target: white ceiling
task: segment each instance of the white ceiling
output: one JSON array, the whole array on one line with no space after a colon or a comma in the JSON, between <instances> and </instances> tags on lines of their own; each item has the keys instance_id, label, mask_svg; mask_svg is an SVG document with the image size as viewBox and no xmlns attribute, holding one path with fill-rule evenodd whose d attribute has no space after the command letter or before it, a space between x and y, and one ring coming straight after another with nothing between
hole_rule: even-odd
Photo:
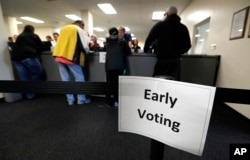
<instances>
[{"instance_id":1,"label":"white ceiling","mask_svg":"<svg viewBox=\"0 0 250 160\"><path fill-rule=\"evenodd\" d=\"M130 32L134 34L137 39L144 42L150 29L156 22L151 20L152 12L155 11L165 11L167 7L171 5L175 5L181 13L185 8L192 0L0 0L4 16L8 16L15 17L20 21L24 23L23 25L27 24L31 24L36 27L43 26L53 27L55 28L60 27L68 23L72 23L72 21L68 19L63 15L68 14L75 14L80 16L82 11L90 11L93 15L93 23L94 27L101 27L106 31L102 32L104 33L94 32L98 37L105 37L108 32L108 28L113 27L126 26L130 28ZM117 15L106 15L97 7L97 3L111 3L117 11ZM29 16L43 20L46 24L34 24L18 19L22 16Z\"/></svg>"}]
</instances>

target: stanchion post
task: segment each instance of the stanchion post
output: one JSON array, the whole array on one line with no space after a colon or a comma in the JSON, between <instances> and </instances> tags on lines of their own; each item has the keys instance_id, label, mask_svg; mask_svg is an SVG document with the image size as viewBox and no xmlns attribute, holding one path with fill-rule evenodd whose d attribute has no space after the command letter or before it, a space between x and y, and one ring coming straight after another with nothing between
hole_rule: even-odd
<instances>
[{"instance_id":1,"label":"stanchion post","mask_svg":"<svg viewBox=\"0 0 250 160\"><path fill-rule=\"evenodd\" d=\"M151 143L150 156L150 160L163 160L164 152L164 150L165 144L162 143L153 139L151 139ZM171 80L175 80L175 78L168 76L164 76L158 75L156 76L155 77L155 78L159 78Z\"/></svg>"},{"instance_id":2,"label":"stanchion post","mask_svg":"<svg viewBox=\"0 0 250 160\"><path fill-rule=\"evenodd\" d=\"M162 143L153 139L151 139L151 145L150 156L150 160L163 160L164 152L164 150L165 144Z\"/></svg>"}]
</instances>

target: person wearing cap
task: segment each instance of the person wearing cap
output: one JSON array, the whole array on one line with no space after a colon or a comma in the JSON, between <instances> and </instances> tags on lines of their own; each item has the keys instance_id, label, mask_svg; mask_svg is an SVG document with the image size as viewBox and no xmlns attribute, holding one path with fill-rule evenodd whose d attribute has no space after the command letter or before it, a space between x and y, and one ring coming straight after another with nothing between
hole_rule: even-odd
<instances>
[{"instance_id":1,"label":"person wearing cap","mask_svg":"<svg viewBox=\"0 0 250 160\"><path fill-rule=\"evenodd\" d=\"M180 80L180 61L181 55L187 52L191 47L191 42L188 29L185 25L180 22L181 18L177 14L177 8L174 6L170 6L166 11L164 15L165 19L155 24L152 28L147 37L145 41L144 49L144 53L148 52L153 42L157 41L156 51L157 61L155 65L154 70L153 76L171 76L176 80Z\"/></svg>"},{"instance_id":2,"label":"person wearing cap","mask_svg":"<svg viewBox=\"0 0 250 160\"><path fill-rule=\"evenodd\" d=\"M85 82L85 76L83 72L83 69L85 61L85 54L87 54L89 50L89 37L86 36L83 29L84 25L83 21L79 20L77 21L76 21L72 24L67 25L62 28L55 47L53 52L53 56L54 56L59 68L59 71L62 81L71 81L71 79L70 72L71 72L76 82ZM81 105L82 104L90 103L90 99L87 99L85 94L78 94L77 97L77 104ZM66 95L68 103L71 107L75 102L75 96L70 93L66 94Z\"/></svg>"},{"instance_id":3,"label":"person wearing cap","mask_svg":"<svg viewBox=\"0 0 250 160\"><path fill-rule=\"evenodd\" d=\"M105 65L106 77L107 82L117 83L118 85L118 79L120 75L123 75L124 71L127 67L127 57L130 53L131 55L131 50L126 40L118 36L118 29L114 27L113 27L109 29L109 35L111 35L107 38L106 39L106 47L105 45L106 51L106 61ZM111 106L118 106L118 93L116 93L112 99L111 95L106 95L106 103Z\"/></svg>"}]
</instances>

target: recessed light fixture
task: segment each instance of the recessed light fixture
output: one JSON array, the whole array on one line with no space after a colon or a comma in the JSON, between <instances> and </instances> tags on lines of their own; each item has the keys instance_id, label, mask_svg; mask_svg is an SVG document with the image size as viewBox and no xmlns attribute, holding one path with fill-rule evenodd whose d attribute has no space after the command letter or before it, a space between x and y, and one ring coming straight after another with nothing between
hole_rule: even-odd
<instances>
[{"instance_id":1,"label":"recessed light fixture","mask_svg":"<svg viewBox=\"0 0 250 160\"><path fill-rule=\"evenodd\" d=\"M73 14L69 14L64 16L67 17L69 19L74 20L72 21L81 20L83 19L78 16Z\"/></svg>"},{"instance_id":2,"label":"recessed light fixture","mask_svg":"<svg viewBox=\"0 0 250 160\"><path fill-rule=\"evenodd\" d=\"M117 14L117 13L113 6L109 3L105 3L101 4L97 4L98 7L106 14Z\"/></svg>"},{"instance_id":3,"label":"recessed light fixture","mask_svg":"<svg viewBox=\"0 0 250 160\"><path fill-rule=\"evenodd\" d=\"M31 17L25 16L24 17L20 17L21 19L35 23L44 23L44 21Z\"/></svg>"},{"instance_id":4,"label":"recessed light fixture","mask_svg":"<svg viewBox=\"0 0 250 160\"><path fill-rule=\"evenodd\" d=\"M165 12L163 11L157 11L153 12L152 16L152 20L162 20L164 17Z\"/></svg>"}]
</instances>

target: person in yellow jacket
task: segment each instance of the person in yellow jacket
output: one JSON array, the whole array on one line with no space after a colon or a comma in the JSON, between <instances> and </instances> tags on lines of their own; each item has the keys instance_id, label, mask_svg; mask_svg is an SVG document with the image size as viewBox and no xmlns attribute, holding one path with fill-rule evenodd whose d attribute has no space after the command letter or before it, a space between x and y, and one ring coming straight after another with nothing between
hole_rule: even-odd
<instances>
[{"instance_id":1,"label":"person in yellow jacket","mask_svg":"<svg viewBox=\"0 0 250 160\"><path fill-rule=\"evenodd\" d=\"M84 27L84 22L80 20L76 21L72 24L67 25L62 28L55 47L53 53L54 58L55 56L55 60L58 64L60 74L62 81L71 81L70 72L71 72L74 77L75 81L80 82L85 82L85 76L83 72L84 63L85 59L85 54L87 54L89 50L89 44L90 38L85 34L83 29ZM90 103L90 99L87 99L85 94L79 94L75 97L73 94L67 93L69 94L66 94L68 104L72 106L75 102L78 104L83 104ZM77 98L77 103L76 101Z\"/></svg>"}]
</instances>

